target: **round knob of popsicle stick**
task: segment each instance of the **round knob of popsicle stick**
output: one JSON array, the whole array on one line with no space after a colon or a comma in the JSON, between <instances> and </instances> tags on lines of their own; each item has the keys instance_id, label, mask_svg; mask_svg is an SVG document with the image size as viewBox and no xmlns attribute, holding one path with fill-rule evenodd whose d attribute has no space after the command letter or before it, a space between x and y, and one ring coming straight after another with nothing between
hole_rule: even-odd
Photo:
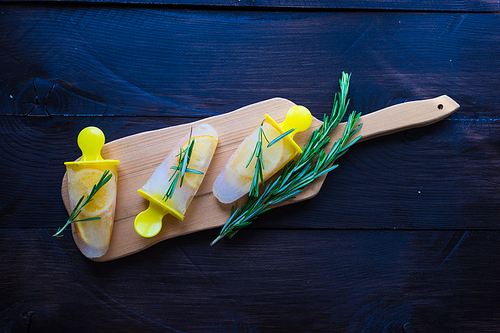
<instances>
[{"instance_id":1,"label":"round knob of popsicle stick","mask_svg":"<svg viewBox=\"0 0 500 333\"><path fill-rule=\"evenodd\" d=\"M105 137L102 131L98 127L90 126L85 128L79 133L77 141L80 148L82 152L82 157L81 161L98 161L103 160L100 154L105 142Z\"/></svg>"},{"instance_id":2,"label":"round knob of popsicle stick","mask_svg":"<svg viewBox=\"0 0 500 333\"><path fill-rule=\"evenodd\" d=\"M135 219L134 223L134 227L137 233L143 237L149 238L157 235L160 231L162 227L162 220L166 213L161 207L156 206L154 202L150 202L149 207L144 211L138 214Z\"/></svg>"},{"instance_id":3,"label":"round knob of popsicle stick","mask_svg":"<svg viewBox=\"0 0 500 333\"><path fill-rule=\"evenodd\" d=\"M143 197L149 201L149 207L144 211L137 215L134 222L134 228L138 234L144 237L152 237L158 234L162 227L162 220L165 215L169 214L180 220L184 220L184 216L178 211L165 202L161 201L157 198L149 194L140 188L137 192Z\"/></svg>"},{"instance_id":4,"label":"round knob of popsicle stick","mask_svg":"<svg viewBox=\"0 0 500 333\"><path fill-rule=\"evenodd\" d=\"M288 110L286 117L284 122L280 124L280 126L284 132L289 131L287 130L296 129L291 133L289 134L292 139L297 132L301 132L307 130L310 126L312 122L312 116L310 112L306 107L302 106L294 106Z\"/></svg>"}]
</instances>

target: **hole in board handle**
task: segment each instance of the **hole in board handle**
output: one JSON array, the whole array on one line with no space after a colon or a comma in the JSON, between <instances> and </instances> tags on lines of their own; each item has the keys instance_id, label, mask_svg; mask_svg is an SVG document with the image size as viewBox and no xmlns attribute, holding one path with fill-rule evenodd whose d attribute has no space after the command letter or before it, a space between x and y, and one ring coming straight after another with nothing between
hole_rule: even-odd
<instances>
[{"instance_id":1,"label":"hole in board handle","mask_svg":"<svg viewBox=\"0 0 500 333\"><path fill-rule=\"evenodd\" d=\"M441 104L440 104L436 107L440 110L442 110L444 106Z\"/></svg>"}]
</instances>

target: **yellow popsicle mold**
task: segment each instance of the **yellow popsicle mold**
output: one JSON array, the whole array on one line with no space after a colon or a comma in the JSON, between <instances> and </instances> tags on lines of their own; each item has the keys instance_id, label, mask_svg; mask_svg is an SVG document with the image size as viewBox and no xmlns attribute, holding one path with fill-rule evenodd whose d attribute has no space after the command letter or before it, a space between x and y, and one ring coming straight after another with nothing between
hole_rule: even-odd
<instances>
[{"instance_id":1,"label":"yellow popsicle mold","mask_svg":"<svg viewBox=\"0 0 500 333\"><path fill-rule=\"evenodd\" d=\"M108 169L116 176L118 160L104 160L102 157L100 152L104 145L105 141L105 137L102 131L98 127L90 126L85 128L79 133L77 141L78 145L82 152L82 157L79 161L73 162L65 162L66 166L71 168L76 171L79 169L86 167L94 166L104 170Z\"/></svg>"},{"instance_id":2,"label":"yellow popsicle mold","mask_svg":"<svg viewBox=\"0 0 500 333\"><path fill-rule=\"evenodd\" d=\"M102 172L109 170L113 176L112 181L116 186L118 169L119 160L106 160L102 158L101 151L105 142L105 138L103 133L99 128L91 126L83 129L79 134L77 140L78 145L82 152L82 157L77 161L65 162L68 178L68 187L71 206L77 203L72 201L78 198L72 198L71 191L81 185L78 181L73 179L76 183L72 183L73 176L81 171L96 169ZM108 249L109 243L103 242L103 238L110 237L114 218L114 212L116 204L116 187L114 185L112 193L112 208L111 215L105 210L98 216L104 219L98 222L103 222L104 229L99 230L101 237L94 238L92 234L95 230L92 224L75 225L77 231L74 235L75 242L82 253L89 258L95 258L100 257L105 254ZM82 233L84 226L86 231L90 230L90 234L86 232ZM90 239L84 239L84 234L90 237ZM111 227L108 231L109 223L111 223Z\"/></svg>"},{"instance_id":3,"label":"yellow popsicle mold","mask_svg":"<svg viewBox=\"0 0 500 333\"><path fill-rule=\"evenodd\" d=\"M143 197L149 201L149 207L144 211L137 215L134 221L134 227L137 233L143 237L149 238L157 235L161 231L162 225L162 220L165 215L169 214L180 220L184 220L184 216L181 213L174 209L166 202L162 201L140 189L137 192Z\"/></svg>"},{"instance_id":4,"label":"yellow popsicle mold","mask_svg":"<svg viewBox=\"0 0 500 333\"><path fill-rule=\"evenodd\" d=\"M301 132L307 130L310 126L312 122L312 116L310 112L306 107L302 106L294 106L288 110L286 117L284 122L278 124L272 117L265 113L266 120L283 134L284 133L292 129L296 129L284 138L285 141L294 147L296 154L302 152L302 150L296 143L293 139L296 133Z\"/></svg>"}]
</instances>

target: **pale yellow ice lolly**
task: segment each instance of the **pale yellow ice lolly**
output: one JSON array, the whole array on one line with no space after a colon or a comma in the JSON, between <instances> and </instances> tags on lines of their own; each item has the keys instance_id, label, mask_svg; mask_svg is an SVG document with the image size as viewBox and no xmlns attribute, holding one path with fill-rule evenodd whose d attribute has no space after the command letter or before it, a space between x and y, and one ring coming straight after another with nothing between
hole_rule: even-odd
<instances>
[{"instance_id":1,"label":"pale yellow ice lolly","mask_svg":"<svg viewBox=\"0 0 500 333\"><path fill-rule=\"evenodd\" d=\"M111 172L112 178L100 189L89 203L83 207L77 219L100 217L100 220L74 222L72 227L74 240L82 254L89 258L95 258L103 256L108 250L113 227L117 193L117 186L118 160L104 160L100 153L105 141L104 133L98 128L91 126L82 130L78 137L78 144L82 152L82 158L76 162L66 162L68 181L68 190L70 206L72 212L82 196L86 198L107 169Z\"/></svg>"},{"instance_id":2,"label":"pale yellow ice lolly","mask_svg":"<svg viewBox=\"0 0 500 333\"><path fill-rule=\"evenodd\" d=\"M271 177L281 169L292 159L301 152L301 148L294 142L293 137L297 132L302 132L309 128L312 122L312 116L308 109L302 106L295 106L288 111L285 121L279 124L274 121L270 116L266 114L262 126L266 138L271 142L276 138L288 131L293 129L295 130L276 143L268 147L267 141L263 142L262 149L263 165L264 163L263 174L265 180ZM255 172L255 168L256 158L251 159L259 136L260 125L240 144L240 145L231 157L219 174L213 185L213 193L218 200L222 203L232 203L249 192Z\"/></svg>"},{"instance_id":3,"label":"pale yellow ice lolly","mask_svg":"<svg viewBox=\"0 0 500 333\"><path fill-rule=\"evenodd\" d=\"M204 177L211 161L217 145L218 139L216 130L210 125L204 123L195 127L177 144L156 169L148 181L138 192L142 196L149 201L149 208L137 215L134 224L135 229L140 236L147 237L152 237L158 234L162 227L162 220L165 215L170 214L176 218L182 220ZM197 171L200 173L185 172L183 179L182 186L179 178L171 198L167 198L166 194L170 186L176 179L175 168L179 167L179 160L181 149L186 150L191 139L194 143L191 158L186 168Z\"/></svg>"}]
</instances>

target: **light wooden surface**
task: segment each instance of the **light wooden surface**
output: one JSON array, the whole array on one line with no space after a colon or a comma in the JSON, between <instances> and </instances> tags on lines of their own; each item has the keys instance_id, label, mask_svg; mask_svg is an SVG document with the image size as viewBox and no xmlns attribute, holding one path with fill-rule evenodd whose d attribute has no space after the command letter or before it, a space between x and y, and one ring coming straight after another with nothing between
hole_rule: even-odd
<instances>
[{"instance_id":1,"label":"light wooden surface","mask_svg":"<svg viewBox=\"0 0 500 333\"><path fill-rule=\"evenodd\" d=\"M265 112L279 122L283 121L289 108L294 107L294 102L281 98L275 98L241 108L230 113L195 122L137 134L107 143L101 153L105 159L119 159L117 206L113 232L108 253L95 261L109 261L141 251L163 240L195 232L223 226L227 219L232 205L219 203L212 193L212 186L218 174L234 151L244 139L261 121ZM207 122L217 130L219 135L219 142L210 167L200 188L189 208L183 222L168 215L163 219L163 228L157 236L150 238L143 238L136 233L133 226L136 215L147 208L148 202L137 193L137 189L142 187L178 140L188 132L190 127L200 122ZM360 118L362 125L359 135L365 140L401 130L433 123L449 115L460 106L447 96L442 96L437 98L400 104L369 114ZM282 204L285 205L311 198L319 192L326 177L320 177L295 198ZM301 147L305 144L313 130L321 126L322 122L313 117L312 125L307 131L296 134L295 139ZM67 187L67 177L65 173L62 184L62 196L66 209L70 212ZM335 140L339 138L346 125L342 122L333 133L330 148Z\"/></svg>"},{"instance_id":2,"label":"light wooden surface","mask_svg":"<svg viewBox=\"0 0 500 333\"><path fill-rule=\"evenodd\" d=\"M498 86L500 79L500 3L489 1L422 1L366 0L339 1L297 0L170 0L64 1L9 1L0 3L0 164L2 192L0 208L0 332L61 333L115 332L312 333L500 332L500 228L500 132ZM79 252L68 228L60 239L51 237L69 216L60 194L65 162L81 156L75 141L81 129L91 125L101 128L110 142L139 133L171 127L231 112L241 107L278 96L308 107L318 120L330 110L342 71L352 74L349 92L350 108L366 115L392 105L448 94L461 108L441 122L361 142L338 160L339 167L328 175L315 198L271 210L232 238L208 245L220 233L220 227L169 239L135 254L103 263L89 260Z\"/></svg>"}]
</instances>

